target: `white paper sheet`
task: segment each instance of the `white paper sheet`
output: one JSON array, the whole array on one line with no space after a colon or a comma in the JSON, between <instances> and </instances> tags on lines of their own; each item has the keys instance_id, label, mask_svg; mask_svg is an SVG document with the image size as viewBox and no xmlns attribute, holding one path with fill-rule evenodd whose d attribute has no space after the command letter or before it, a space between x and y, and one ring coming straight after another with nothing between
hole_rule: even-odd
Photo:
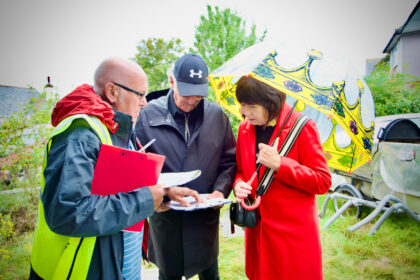
<instances>
[{"instance_id":1,"label":"white paper sheet","mask_svg":"<svg viewBox=\"0 0 420 280\"><path fill-rule=\"evenodd\" d=\"M207 202L203 203L196 203L195 199L193 197L189 196L184 197L184 199L191 203L189 207L184 206L177 202L172 201L165 203L166 206L174 210L187 211L191 211L203 209L218 206L233 202L231 200L218 198L206 199L206 197L210 194L200 194L200 196Z\"/></svg>"},{"instance_id":2,"label":"white paper sheet","mask_svg":"<svg viewBox=\"0 0 420 280\"><path fill-rule=\"evenodd\" d=\"M197 178L201 175L201 170L191 170L193 171L183 172L182 172L161 173L158 179L157 185L158 184L160 184L164 185L164 188L167 188L175 186L180 186L191 181L192 181Z\"/></svg>"}]
</instances>

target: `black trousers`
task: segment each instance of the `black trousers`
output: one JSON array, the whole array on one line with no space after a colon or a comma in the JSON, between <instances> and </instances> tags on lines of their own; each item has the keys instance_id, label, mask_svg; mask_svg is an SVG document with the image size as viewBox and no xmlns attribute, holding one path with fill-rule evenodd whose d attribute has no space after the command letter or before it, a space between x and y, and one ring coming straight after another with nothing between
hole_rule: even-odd
<instances>
[{"instance_id":1,"label":"black trousers","mask_svg":"<svg viewBox=\"0 0 420 280\"><path fill-rule=\"evenodd\" d=\"M219 280L218 263L217 261L207 269L198 274L200 280ZM174 276L164 275L159 269L159 280L180 280L182 279L182 275L180 276Z\"/></svg>"}]
</instances>

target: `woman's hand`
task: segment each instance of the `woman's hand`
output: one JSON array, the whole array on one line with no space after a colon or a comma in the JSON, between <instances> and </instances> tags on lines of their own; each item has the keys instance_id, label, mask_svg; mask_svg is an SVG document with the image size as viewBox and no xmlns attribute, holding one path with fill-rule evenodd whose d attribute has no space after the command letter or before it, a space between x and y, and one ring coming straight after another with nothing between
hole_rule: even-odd
<instances>
[{"instance_id":1,"label":"woman's hand","mask_svg":"<svg viewBox=\"0 0 420 280\"><path fill-rule=\"evenodd\" d=\"M235 196L239 199L248 197L251 193L252 187L246 183L241 181L236 184L234 188L234 192Z\"/></svg>"},{"instance_id":2,"label":"woman's hand","mask_svg":"<svg viewBox=\"0 0 420 280\"><path fill-rule=\"evenodd\" d=\"M280 168L281 161L281 157L278 153L277 148L261 143L260 142L258 146L259 148L259 152L257 161L259 162L268 168L270 168L276 171Z\"/></svg>"}]
</instances>

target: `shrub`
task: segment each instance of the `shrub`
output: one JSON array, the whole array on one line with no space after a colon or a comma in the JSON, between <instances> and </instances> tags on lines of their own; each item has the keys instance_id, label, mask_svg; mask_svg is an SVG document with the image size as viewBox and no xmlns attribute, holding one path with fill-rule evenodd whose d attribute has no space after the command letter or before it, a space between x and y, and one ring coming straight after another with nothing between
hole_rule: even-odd
<instances>
[{"instance_id":1,"label":"shrub","mask_svg":"<svg viewBox=\"0 0 420 280\"><path fill-rule=\"evenodd\" d=\"M14 114L6 119L0 126L0 179L1 181L0 190L11 189L22 187L40 186L40 171L42 164L45 144L52 129L50 125L50 117L53 105L57 102L57 98L45 100L46 93L44 92L38 95L34 94L34 97L26 104L21 112Z\"/></svg>"},{"instance_id":2,"label":"shrub","mask_svg":"<svg viewBox=\"0 0 420 280\"><path fill-rule=\"evenodd\" d=\"M400 73L390 74L390 65L387 63L381 63L377 65L375 70L368 76L365 79L372 93L375 105L375 112L377 117L380 116L411 113L416 113L420 112L420 77L411 75L406 73Z\"/></svg>"}]
</instances>

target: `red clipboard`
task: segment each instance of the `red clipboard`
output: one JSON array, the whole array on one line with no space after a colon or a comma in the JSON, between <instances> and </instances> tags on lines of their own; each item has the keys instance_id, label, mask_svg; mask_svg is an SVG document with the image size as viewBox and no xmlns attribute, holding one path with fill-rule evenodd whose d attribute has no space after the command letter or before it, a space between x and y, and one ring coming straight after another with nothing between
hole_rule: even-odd
<instances>
[{"instance_id":1,"label":"red clipboard","mask_svg":"<svg viewBox=\"0 0 420 280\"><path fill-rule=\"evenodd\" d=\"M166 156L150 153L144 153L125 149L113 146L102 144L94 171L92 183L92 194L98 194L104 196L121 192L128 192L145 186L156 185ZM125 229L126 231L141 231L144 220Z\"/></svg>"}]
</instances>

